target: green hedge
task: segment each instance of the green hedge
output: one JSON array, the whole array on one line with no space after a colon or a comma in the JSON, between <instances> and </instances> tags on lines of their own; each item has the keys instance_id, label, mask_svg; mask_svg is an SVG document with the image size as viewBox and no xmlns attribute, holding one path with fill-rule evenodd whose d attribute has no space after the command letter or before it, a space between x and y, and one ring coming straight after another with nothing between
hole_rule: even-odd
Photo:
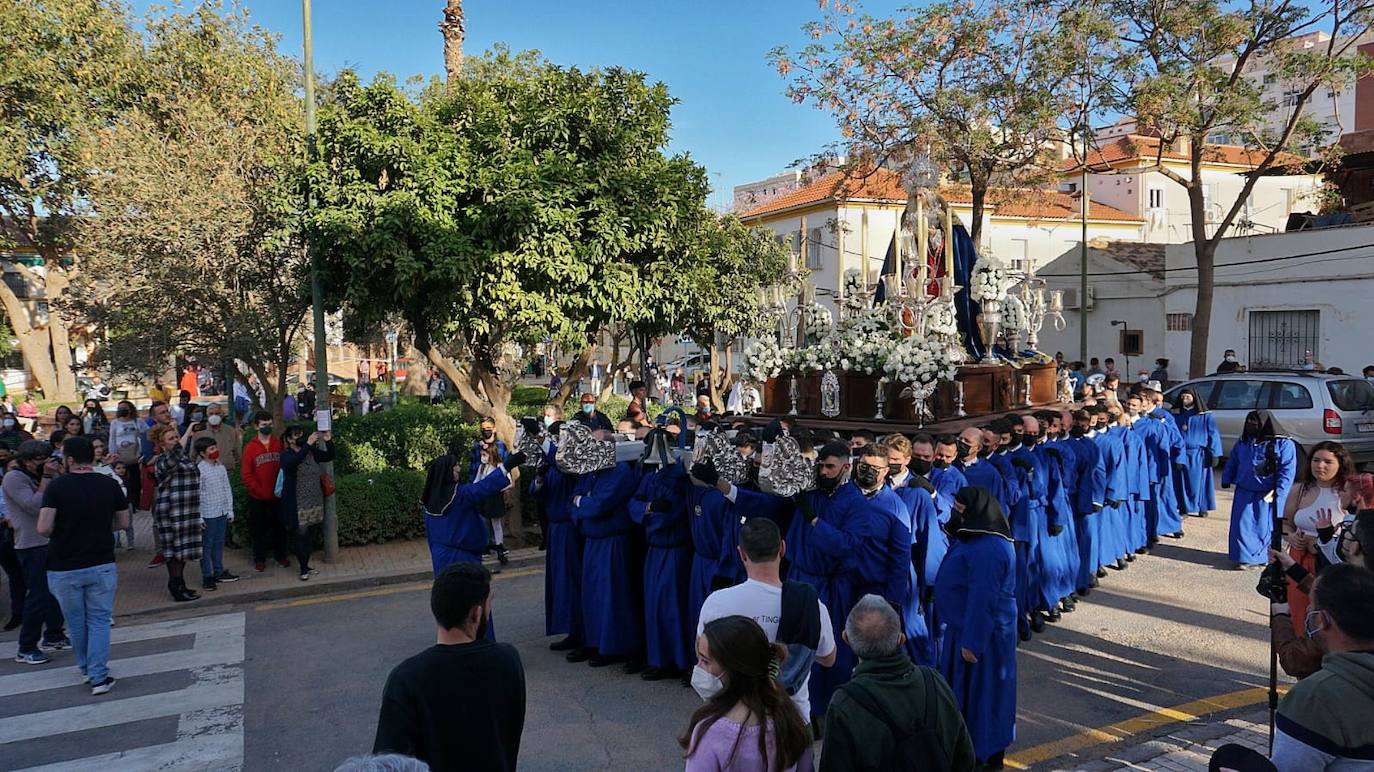
<instances>
[{"instance_id":1,"label":"green hedge","mask_svg":"<svg viewBox=\"0 0 1374 772\"><path fill-rule=\"evenodd\" d=\"M424 472L407 469L392 469L379 472L342 475L337 480L336 502L338 507L339 541L341 545L363 545L417 537L424 535L424 524L420 501L425 477Z\"/></svg>"},{"instance_id":2,"label":"green hedge","mask_svg":"<svg viewBox=\"0 0 1374 772\"><path fill-rule=\"evenodd\" d=\"M422 470L429 461L445 453L450 442L456 440L465 446L471 444L477 436L477 427L466 419L462 407L454 402L440 405L404 405L388 411L339 418L335 423L334 435L338 454L336 465L340 476L357 473L376 473L396 469Z\"/></svg>"}]
</instances>

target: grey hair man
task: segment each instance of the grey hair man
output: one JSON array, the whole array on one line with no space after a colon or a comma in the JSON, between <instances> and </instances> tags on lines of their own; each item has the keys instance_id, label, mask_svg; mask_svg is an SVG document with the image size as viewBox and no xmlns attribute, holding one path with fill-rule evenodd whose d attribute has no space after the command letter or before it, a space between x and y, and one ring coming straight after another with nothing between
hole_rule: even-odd
<instances>
[{"instance_id":1,"label":"grey hair man","mask_svg":"<svg viewBox=\"0 0 1374 772\"><path fill-rule=\"evenodd\" d=\"M902 648L904 637L900 616L883 597L871 594L862 597L848 615L843 636L860 661L850 682L837 689L825 717L825 750L820 763L821 772L871 768L974 770L976 765L973 744L952 692L943 679L929 667L915 666Z\"/></svg>"}]
</instances>

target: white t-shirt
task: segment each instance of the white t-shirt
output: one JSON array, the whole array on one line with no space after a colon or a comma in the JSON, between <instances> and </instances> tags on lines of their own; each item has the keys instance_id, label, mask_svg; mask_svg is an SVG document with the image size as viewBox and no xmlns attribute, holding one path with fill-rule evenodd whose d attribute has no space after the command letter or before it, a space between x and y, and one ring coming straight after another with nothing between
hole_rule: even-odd
<instances>
[{"instance_id":1,"label":"white t-shirt","mask_svg":"<svg viewBox=\"0 0 1374 772\"><path fill-rule=\"evenodd\" d=\"M727 616L737 615L752 618L757 622L771 641L776 641L782 608L781 588L750 579L741 584L715 591L708 596L702 606L697 632L700 637L706 623ZM835 652L836 646L830 617L824 603L818 600L820 615L821 631L816 653L817 658L828 656ZM792 697L805 722L810 722L809 677Z\"/></svg>"}]
</instances>

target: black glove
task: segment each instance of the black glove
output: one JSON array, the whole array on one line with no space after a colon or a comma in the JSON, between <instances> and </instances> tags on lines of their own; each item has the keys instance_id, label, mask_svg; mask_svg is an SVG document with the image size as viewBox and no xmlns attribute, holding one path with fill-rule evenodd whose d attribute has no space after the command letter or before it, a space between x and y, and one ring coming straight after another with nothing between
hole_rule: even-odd
<instances>
[{"instance_id":1,"label":"black glove","mask_svg":"<svg viewBox=\"0 0 1374 772\"><path fill-rule=\"evenodd\" d=\"M1011 464L1016 467L1028 471L1033 471L1034 467L1032 463L1027 459L1019 456L1011 458Z\"/></svg>"},{"instance_id":2,"label":"black glove","mask_svg":"<svg viewBox=\"0 0 1374 772\"><path fill-rule=\"evenodd\" d=\"M703 483L709 487L715 487L719 479L719 474L712 464L708 463L696 463L691 468L690 473L693 478Z\"/></svg>"},{"instance_id":3,"label":"black glove","mask_svg":"<svg viewBox=\"0 0 1374 772\"><path fill-rule=\"evenodd\" d=\"M516 468L525 464L527 457L525 453L517 451L517 452L509 454L503 462L503 466L508 472Z\"/></svg>"},{"instance_id":4,"label":"black glove","mask_svg":"<svg viewBox=\"0 0 1374 772\"><path fill-rule=\"evenodd\" d=\"M919 475L912 475L908 483L908 487L915 487L923 490L931 494L935 494L936 490L932 483L926 477Z\"/></svg>"},{"instance_id":5,"label":"black glove","mask_svg":"<svg viewBox=\"0 0 1374 772\"><path fill-rule=\"evenodd\" d=\"M812 524L817 518L814 508L811 503L809 496L803 493L793 497L794 503L798 511L802 514L804 521L808 524Z\"/></svg>"},{"instance_id":6,"label":"black glove","mask_svg":"<svg viewBox=\"0 0 1374 772\"><path fill-rule=\"evenodd\" d=\"M1054 524L1056 525L1049 525L1047 530L1050 536L1057 536L1064 531L1064 527L1061 525Z\"/></svg>"},{"instance_id":7,"label":"black glove","mask_svg":"<svg viewBox=\"0 0 1374 772\"><path fill-rule=\"evenodd\" d=\"M664 498L660 498L652 501L649 506L650 511L659 512L670 512L673 508L673 503L670 499Z\"/></svg>"},{"instance_id":8,"label":"black glove","mask_svg":"<svg viewBox=\"0 0 1374 772\"><path fill-rule=\"evenodd\" d=\"M1221 488L1224 489L1229 489L1231 486L1231 484L1226 482L1222 482L1221 484Z\"/></svg>"},{"instance_id":9,"label":"black glove","mask_svg":"<svg viewBox=\"0 0 1374 772\"><path fill-rule=\"evenodd\" d=\"M1108 499L1106 501L1107 506L1114 507L1119 506L1121 502L1116 500Z\"/></svg>"}]
</instances>

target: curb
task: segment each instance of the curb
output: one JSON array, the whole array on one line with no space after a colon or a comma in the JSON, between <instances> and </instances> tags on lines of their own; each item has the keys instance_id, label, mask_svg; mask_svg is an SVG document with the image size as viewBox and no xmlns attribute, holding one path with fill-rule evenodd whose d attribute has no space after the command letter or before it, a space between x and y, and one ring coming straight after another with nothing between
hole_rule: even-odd
<instances>
[{"instance_id":1,"label":"curb","mask_svg":"<svg viewBox=\"0 0 1374 772\"><path fill-rule=\"evenodd\" d=\"M306 582L271 589L223 594L202 593L198 601L184 603L170 602L116 615L117 619L133 619L175 611L189 611L202 608L238 605L248 605L277 600L302 598L339 592L346 592L398 584L431 580L434 574L430 569L344 578L332 581ZM544 564L543 553L535 549L523 549L511 552L509 564L503 570L514 570ZM496 559L487 559L482 563L491 569L496 563Z\"/></svg>"}]
</instances>

